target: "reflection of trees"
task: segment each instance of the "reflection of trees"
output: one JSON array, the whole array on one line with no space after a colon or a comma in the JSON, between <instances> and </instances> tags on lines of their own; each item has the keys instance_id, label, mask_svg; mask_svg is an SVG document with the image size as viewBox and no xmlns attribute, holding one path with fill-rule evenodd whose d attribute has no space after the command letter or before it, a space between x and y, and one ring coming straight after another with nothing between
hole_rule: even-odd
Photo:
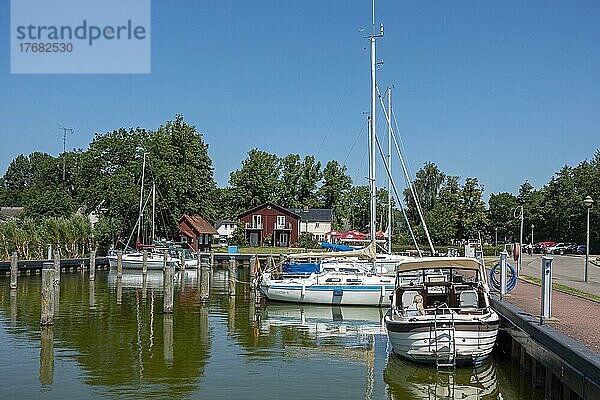
<instances>
[{"instance_id":1,"label":"reflection of trees","mask_svg":"<svg viewBox=\"0 0 600 400\"><path fill-rule=\"evenodd\" d=\"M196 389L209 354L208 310L197 305L193 308L185 296L180 299L180 291L176 291L172 323L163 321L162 306L162 296L149 287L146 300L142 298L142 289L123 286L122 304L117 306L115 288L109 289L105 273L97 272L94 288L94 306L90 307L90 296L87 275L76 273L66 273L61 278L60 301L60 314L55 317L54 334L55 346L74 350L72 356L86 373L83 379L88 385L114 387L119 391L139 390L141 394L146 390L156 395L163 392L171 397L192 392ZM40 324L40 276L22 276L17 291L17 324L24 326L32 340L39 340ZM5 314L10 312L10 302L5 279L0 284L0 311ZM172 338L172 350L163 346L165 336L168 344ZM186 297L195 289L187 287ZM172 359L165 360L165 355Z\"/></svg>"}]
</instances>

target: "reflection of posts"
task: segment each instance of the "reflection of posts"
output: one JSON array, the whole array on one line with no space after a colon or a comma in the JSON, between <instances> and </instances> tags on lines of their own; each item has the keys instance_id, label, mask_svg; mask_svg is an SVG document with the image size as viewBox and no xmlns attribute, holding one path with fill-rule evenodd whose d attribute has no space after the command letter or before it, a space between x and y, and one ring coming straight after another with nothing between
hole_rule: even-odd
<instances>
[{"instance_id":1,"label":"reflection of posts","mask_svg":"<svg viewBox=\"0 0 600 400\"><path fill-rule=\"evenodd\" d=\"M59 314L60 296L60 285L58 285L55 281L54 289L54 293L53 297L54 301L54 308L53 313L55 316Z\"/></svg>"},{"instance_id":2,"label":"reflection of posts","mask_svg":"<svg viewBox=\"0 0 600 400\"><path fill-rule=\"evenodd\" d=\"M146 299L147 297L147 274L143 274L142 281L142 299Z\"/></svg>"},{"instance_id":3,"label":"reflection of posts","mask_svg":"<svg viewBox=\"0 0 600 400\"><path fill-rule=\"evenodd\" d=\"M10 279L10 289L16 289L17 287L18 262L17 254L18 253L14 252L11 257Z\"/></svg>"},{"instance_id":4,"label":"reflection of posts","mask_svg":"<svg viewBox=\"0 0 600 400\"><path fill-rule=\"evenodd\" d=\"M53 325L54 309L54 271L52 263L45 264L42 270L41 307L41 325Z\"/></svg>"},{"instance_id":5,"label":"reflection of posts","mask_svg":"<svg viewBox=\"0 0 600 400\"><path fill-rule=\"evenodd\" d=\"M95 291L95 280L94 282L93 280L89 282L89 305L90 309L94 309L96 308Z\"/></svg>"},{"instance_id":6,"label":"reflection of posts","mask_svg":"<svg viewBox=\"0 0 600 400\"><path fill-rule=\"evenodd\" d=\"M167 263L167 259L168 255L166 249L163 256L163 269L164 267L163 285L164 293L163 310L164 313L173 313L174 282L174 267L173 263Z\"/></svg>"},{"instance_id":7,"label":"reflection of posts","mask_svg":"<svg viewBox=\"0 0 600 400\"><path fill-rule=\"evenodd\" d=\"M229 274L229 286L228 284L229 292L229 296L235 296L236 280L236 262L235 257L230 257L230 260L228 268Z\"/></svg>"},{"instance_id":8,"label":"reflection of posts","mask_svg":"<svg viewBox=\"0 0 600 400\"><path fill-rule=\"evenodd\" d=\"M173 314L163 314L163 353L165 365L169 367L172 367L174 359L173 352Z\"/></svg>"},{"instance_id":9,"label":"reflection of posts","mask_svg":"<svg viewBox=\"0 0 600 400\"><path fill-rule=\"evenodd\" d=\"M207 302L209 298L210 290L210 269L206 266L203 265L201 269L198 270L199 277L200 291L200 302Z\"/></svg>"},{"instance_id":10,"label":"reflection of posts","mask_svg":"<svg viewBox=\"0 0 600 400\"><path fill-rule=\"evenodd\" d=\"M116 282L116 301L118 305L122 304L122 277L117 277Z\"/></svg>"},{"instance_id":11,"label":"reflection of posts","mask_svg":"<svg viewBox=\"0 0 600 400\"><path fill-rule=\"evenodd\" d=\"M10 292L10 317L12 325L16 324L17 314L17 293L16 289L11 289Z\"/></svg>"},{"instance_id":12,"label":"reflection of posts","mask_svg":"<svg viewBox=\"0 0 600 400\"><path fill-rule=\"evenodd\" d=\"M118 251L117 254L117 277L122 277L123 265L123 253L122 251Z\"/></svg>"},{"instance_id":13,"label":"reflection of posts","mask_svg":"<svg viewBox=\"0 0 600 400\"><path fill-rule=\"evenodd\" d=\"M41 328L40 347L40 362L39 379L41 385L50 385L53 383L54 365L53 336L53 326L44 326Z\"/></svg>"},{"instance_id":14,"label":"reflection of posts","mask_svg":"<svg viewBox=\"0 0 600 400\"><path fill-rule=\"evenodd\" d=\"M95 279L95 262L96 252L94 251L90 251L89 271L89 279L90 281L94 281Z\"/></svg>"}]
</instances>

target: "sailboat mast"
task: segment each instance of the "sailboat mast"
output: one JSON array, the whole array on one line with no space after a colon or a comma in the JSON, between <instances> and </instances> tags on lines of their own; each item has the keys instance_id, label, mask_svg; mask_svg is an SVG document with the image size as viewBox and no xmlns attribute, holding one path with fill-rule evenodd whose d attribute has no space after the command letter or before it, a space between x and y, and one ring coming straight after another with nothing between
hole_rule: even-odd
<instances>
[{"instance_id":1,"label":"sailboat mast","mask_svg":"<svg viewBox=\"0 0 600 400\"><path fill-rule=\"evenodd\" d=\"M152 196L152 216L151 237L151 241L154 242L155 238L155 213L156 193L156 189L155 184L153 181Z\"/></svg>"},{"instance_id":2,"label":"sailboat mast","mask_svg":"<svg viewBox=\"0 0 600 400\"><path fill-rule=\"evenodd\" d=\"M388 254L392 253L392 187L392 156L391 158L392 148L391 143L392 139L392 135L391 120L390 121L392 103L391 99L392 93L392 89L390 86L388 89L388 113L387 117L388 127L388 144L387 163L387 167L389 171L388 176L388 227L387 231L388 241Z\"/></svg>"},{"instance_id":3,"label":"sailboat mast","mask_svg":"<svg viewBox=\"0 0 600 400\"><path fill-rule=\"evenodd\" d=\"M141 235L142 216L143 212L142 208L143 206L144 183L145 177L146 154L144 151L143 156L142 176L141 180L140 197L139 206L138 223L137 236L136 245Z\"/></svg>"},{"instance_id":4,"label":"sailboat mast","mask_svg":"<svg viewBox=\"0 0 600 400\"><path fill-rule=\"evenodd\" d=\"M369 37L371 52L370 56L371 66L371 102L369 142L370 142L369 155L369 176L370 198L370 226L371 244L375 247L376 235L376 227L375 223L376 219L376 135L376 102L377 98L376 87L376 39L383 36L383 25L381 25L379 34L375 34L375 0L372 0L372 31Z\"/></svg>"}]
</instances>

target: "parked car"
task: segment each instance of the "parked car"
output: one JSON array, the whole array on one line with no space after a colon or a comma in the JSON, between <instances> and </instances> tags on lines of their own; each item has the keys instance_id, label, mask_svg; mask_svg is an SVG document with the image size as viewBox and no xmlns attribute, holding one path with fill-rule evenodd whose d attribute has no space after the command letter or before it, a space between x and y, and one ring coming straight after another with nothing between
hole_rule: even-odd
<instances>
[{"instance_id":1,"label":"parked car","mask_svg":"<svg viewBox=\"0 0 600 400\"><path fill-rule=\"evenodd\" d=\"M555 244L555 242L539 242L534 245L533 252L537 254L542 254L546 253L546 248Z\"/></svg>"},{"instance_id":2,"label":"parked car","mask_svg":"<svg viewBox=\"0 0 600 400\"><path fill-rule=\"evenodd\" d=\"M586 254L586 246L584 245L578 245L576 249L576 253L581 255Z\"/></svg>"},{"instance_id":3,"label":"parked car","mask_svg":"<svg viewBox=\"0 0 600 400\"><path fill-rule=\"evenodd\" d=\"M574 254L577 248L577 244L575 243L560 243L555 246L552 247L551 253L554 254L562 255L567 254Z\"/></svg>"}]
</instances>

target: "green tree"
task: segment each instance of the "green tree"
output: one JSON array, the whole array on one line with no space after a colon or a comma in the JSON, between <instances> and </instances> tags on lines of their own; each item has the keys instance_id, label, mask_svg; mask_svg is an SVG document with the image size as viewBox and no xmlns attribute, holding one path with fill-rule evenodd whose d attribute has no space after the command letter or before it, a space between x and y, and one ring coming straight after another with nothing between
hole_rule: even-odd
<instances>
[{"instance_id":1,"label":"green tree","mask_svg":"<svg viewBox=\"0 0 600 400\"><path fill-rule=\"evenodd\" d=\"M515 208L519 206L519 197L518 197L506 192L495 194L491 194L489 201L488 216L489 222L490 234L494 236L497 234L499 239L503 241L504 237L510 241L514 238L518 237L520 227L519 226L520 222L514 216ZM527 189L528 191L526 195L527 199L531 199L531 191L524 187L523 194Z\"/></svg>"},{"instance_id":2,"label":"green tree","mask_svg":"<svg viewBox=\"0 0 600 400\"><path fill-rule=\"evenodd\" d=\"M352 186L352 179L346 172L346 166L342 166L335 160L331 160L326 165L323 171L323 183L317 193L318 200L323 208L330 208L335 209L341 205L343 197L349 192Z\"/></svg>"},{"instance_id":3,"label":"green tree","mask_svg":"<svg viewBox=\"0 0 600 400\"><path fill-rule=\"evenodd\" d=\"M291 208L296 208L302 206L299 201L299 195L300 181L302 177L303 167L298 154L290 154L280 159L281 171L281 175L279 189L278 204L284 207Z\"/></svg>"},{"instance_id":4,"label":"green tree","mask_svg":"<svg viewBox=\"0 0 600 400\"><path fill-rule=\"evenodd\" d=\"M298 188L298 204L303 206L306 205L312 208L318 207L319 203L317 197L317 183L322 179L321 163L315 160L314 156L305 156L302 165L302 171Z\"/></svg>"},{"instance_id":5,"label":"green tree","mask_svg":"<svg viewBox=\"0 0 600 400\"><path fill-rule=\"evenodd\" d=\"M482 199L483 195L484 187L480 185L477 178L467 178L460 191L459 197L460 201L460 207L458 217L457 239L462 239L477 238L479 233L484 233L488 224L485 203Z\"/></svg>"},{"instance_id":6,"label":"green tree","mask_svg":"<svg viewBox=\"0 0 600 400\"><path fill-rule=\"evenodd\" d=\"M279 192L279 160L276 155L256 149L253 149L248 152L248 157L242 163L242 168L231 173L229 182L233 192L235 208L237 214L268 201L277 201L277 197Z\"/></svg>"}]
</instances>

